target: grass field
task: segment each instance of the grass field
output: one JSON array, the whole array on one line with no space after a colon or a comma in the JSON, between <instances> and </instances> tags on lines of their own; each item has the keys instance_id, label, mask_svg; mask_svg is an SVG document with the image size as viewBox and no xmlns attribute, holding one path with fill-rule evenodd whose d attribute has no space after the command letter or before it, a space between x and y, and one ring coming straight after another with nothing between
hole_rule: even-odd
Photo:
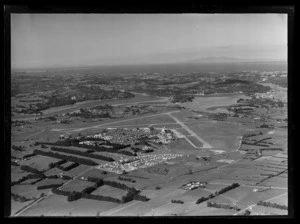
<instances>
[{"instance_id":1,"label":"grass field","mask_svg":"<svg viewBox=\"0 0 300 224\"><path fill-rule=\"evenodd\" d=\"M188 139L197 147L202 147L203 146L202 142L201 142L194 136L187 136Z\"/></svg>"},{"instance_id":2,"label":"grass field","mask_svg":"<svg viewBox=\"0 0 300 224\"><path fill-rule=\"evenodd\" d=\"M95 184L92 182L85 181L74 179L76 180L73 180L62 187L62 190L65 191L72 191L70 192L75 191L80 192L84 189L88 187L92 186Z\"/></svg>"},{"instance_id":3,"label":"grass field","mask_svg":"<svg viewBox=\"0 0 300 224\"><path fill-rule=\"evenodd\" d=\"M115 173L107 172L107 174L103 174L103 171L99 169L94 169L96 168L89 170L83 174L79 176L80 177L78 178L83 177L85 178L90 177L105 179L113 176L117 176L116 175Z\"/></svg>"},{"instance_id":4,"label":"grass field","mask_svg":"<svg viewBox=\"0 0 300 224\"><path fill-rule=\"evenodd\" d=\"M113 124L118 126L121 125L134 125L147 124L151 124L168 123L175 123L175 121L167 115L163 114L159 115L157 115L149 117L141 118L137 118L133 120L125 121L121 121L116 124ZM107 126L112 126L108 124ZM107 125L102 125L105 126Z\"/></svg>"},{"instance_id":5,"label":"grass field","mask_svg":"<svg viewBox=\"0 0 300 224\"><path fill-rule=\"evenodd\" d=\"M198 149L193 147L187 140L182 138L183 139L177 139L169 144L167 147L173 152L171 153L186 153L186 154L190 153L194 153L200 150Z\"/></svg>"},{"instance_id":6,"label":"grass field","mask_svg":"<svg viewBox=\"0 0 300 224\"><path fill-rule=\"evenodd\" d=\"M37 190L35 185L16 185L12 187L11 190L12 193L18 194L27 198L34 198L32 197L38 198L42 193L46 193L49 192L49 189Z\"/></svg>"},{"instance_id":7,"label":"grass field","mask_svg":"<svg viewBox=\"0 0 300 224\"><path fill-rule=\"evenodd\" d=\"M191 125L189 124L188 123L188 127L192 130L199 136L200 136L210 143L214 148L217 148L222 149L226 151L231 151L237 149L239 145L240 141L240 132L237 126L233 124L229 123L217 124L219 123L209 123L205 122L207 123Z\"/></svg>"},{"instance_id":8,"label":"grass field","mask_svg":"<svg viewBox=\"0 0 300 224\"><path fill-rule=\"evenodd\" d=\"M192 102L180 103L180 105L186 107L186 108L190 108L194 110L201 111L207 111L208 108L213 107L227 106L230 105L235 104L239 98L243 97L245 95L235 94L237 95L219 96L214 96L204 97L206 96L200 97L195 97L193 101Z\"/></svg>"},{"instance_id":9,"label":"grass field","mask_svg":"<svg viewBox=\"0 0 300 224\"><path fill-rule=\"evenodd\" d=\"M40 215L49 216L73 216L71 215L78 216L97 216L97 212L103 212L119 205L116 203L100 201L95 200L81 199L71 202L67 202L66 198L58 195L53 194L48 197L39 203L34 205L19 216L42 216Z\"/></svg>"},{"instance_id":10,"label":"grass field","mask_svg":"<svg viewBox=\"0 0 300 224\"><path fill-rule=\"evenodd\" d=\"M104 185L98 188L94 191L92 193L93 195L97 195L113 197L119 199L123 198L121 197L125 195L126 195L127 191L117 188L112 187L110 186Z\"/></svg>"}]
</instances>

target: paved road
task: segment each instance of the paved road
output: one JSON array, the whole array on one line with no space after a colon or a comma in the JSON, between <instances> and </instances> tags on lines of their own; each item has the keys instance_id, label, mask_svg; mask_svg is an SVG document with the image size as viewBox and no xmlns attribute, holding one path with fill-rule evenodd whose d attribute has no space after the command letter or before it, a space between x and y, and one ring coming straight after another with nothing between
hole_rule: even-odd
<instances>
[{"instance_id":1,"label":"paved road","mask_svg":"<svg viewBox=\"0 0 300 224\"><path fill-rule=\"evenodd\" d=\"M209 143L201 138L193 131L186 125L171 113L174 113L178 111L175 111L166 113L167 114L176 121L176 123L180 124L182 127L183 128L191 134L189 135L196 137L201 143L202 141L203 146L200 148L213 148Z\"/></svg>"}]
</instances>

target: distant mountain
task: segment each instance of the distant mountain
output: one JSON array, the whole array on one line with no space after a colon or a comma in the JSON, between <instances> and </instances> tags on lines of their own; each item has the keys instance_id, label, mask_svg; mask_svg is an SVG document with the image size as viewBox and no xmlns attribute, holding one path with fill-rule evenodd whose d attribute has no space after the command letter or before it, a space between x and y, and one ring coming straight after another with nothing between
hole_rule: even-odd
<instances>
[{"instance_id":1,"label":"distant mountain","mask_svg":"<svg viewBox=\"0 0 300 224\"><path fill-rule=\"evenodd\" d=\"M186 63L214 63L237 62L264 62L282 61L286 61L286 59L247 59L243 58L227 57L205 57L203 58L202 58L186 61Z\"/></svg>"}]
</instances>

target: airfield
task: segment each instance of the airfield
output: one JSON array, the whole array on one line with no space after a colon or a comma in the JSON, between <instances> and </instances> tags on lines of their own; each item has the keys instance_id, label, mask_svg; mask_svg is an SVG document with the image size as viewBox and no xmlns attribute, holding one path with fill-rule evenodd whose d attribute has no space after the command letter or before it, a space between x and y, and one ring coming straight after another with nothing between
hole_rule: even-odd
<instances>
[{"instance_id":1,"label":"airfield","mask_svg":"<svg viewBox=\"0 0 300 224\"><path fill-rule=\"evenodd\" d=\"M267 153L256 159L247 158L243 149L242 139L245 134L256 130L264 132L260 138L272 136L275 145L283 142L287 135L286 129L282 128L282 123L271 121L274 127L257 129L253 128L253 121L229 119L225 121L219 121L213 120L206 116L207 110L207 98L203 98L203 108L196 108L194 103L190 109L188 104L184 104L185 109L175 110L126 118L88 122L76 121L71 124L64 124L45 120L34 120L37 116L20 116L15 119L33 120L31 124L12 128L12 144L25 146L26 151L12 151L12 157L21 158L25 155L31 154L35 149L41 149L41 145L34 145L35 142L56 142L61 135L82 136L95 134L102 130L113 128L149 128L174 130L180 136L160 150L156 150L147 155L161 155L166 154L181 155L148 167L134 170L120 176L133 179L132 183L119 179L118 174L111 172L104 172L96 166L80 165L63 173L73 178L69 180L59 179L45 179L32 185L32 180L28 180L12 187L12 192L32 200L24 202L12 201L12 216L158 216L212 216L243 215L247 209L251 211L251 215L287 215L287 210L264 207L256 204L260 201L276 203L282 205L287 205L288 192L287 187L287 147L283 145L284 151ZM142 195L148 197L149 201L132 201L122 204L104 201L90 200L83 198L69 203L64 196L53 194L50 189L39 190L35 187L52 184L60 184L61 189L73 191L80 191L92 185L86 180L89 176L111 181L116 181L140 190ZM19 161L19 165L28 165L39 170L45 170L46 175L56 175L62 172L56 168L48 169L48 165L59 160L48 156L38 155ZM239 187L212 198L210 202L237 206L240 210L207 207L207 202L196 204L197 199L208 196L233 183L239 183ZM126 194L123 190L104 185L92 193L120 198ZM138 97L121 104L144 103L163 105L170 103L164 98ZM238 97L209 97L209 101L214 102L213 106L228 106L236 102ZM47 115L57 116L78 109L77 106L67 107L47 111ZM207 182L206 187L189 190L182 189L182 185L193 181ZM18 180L27 174L17 166L12 166L12 180ZM108 155L116 160L127 157L118 154L106 153L100 155ZM101 165L107 163L96 159L91 159ZM172 203L172 200L184 201L182 204ZM110 101L111 105L120 104L120 101ZM70 146L71 149L82 150L81 148ZM197 105L201 103L201 96L197 100ZM88 107L91 103L89 102L81 105ZM68 167L71 163L63 165Z\"/></svg>"}]
</instances>

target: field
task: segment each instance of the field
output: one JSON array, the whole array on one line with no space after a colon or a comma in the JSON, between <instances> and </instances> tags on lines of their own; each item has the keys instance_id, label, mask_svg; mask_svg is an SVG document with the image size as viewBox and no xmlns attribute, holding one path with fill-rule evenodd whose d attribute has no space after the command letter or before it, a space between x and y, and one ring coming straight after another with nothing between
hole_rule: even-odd
<instances>
[{"instance_id":1,"label":"field","mask_svg":"<svg viewBox=\"0 0 300 224\"><path fill-rule=\"evenodd\" d=\"M244 97L244 95L239 94L235 95L231 94L233 95L225 96L209 96L195 97L195 99L191 102L183 103L179 104L185 107L198 111L202 111L211 112L210 110L206 110L211 107L215 107L226 106L231 105L236 103L238 99Z\"/></svg>"},{"instance_id":2,"label":"field","mask_svg":"<svg viewBox=\"0 0 300 224\"><path fill-rule=\"evenodd\" d=\"M197 147L202 147L203 146L202 142L201 142L194 136L187 136L188 139Z\"/></svg>"},{"instance_id":3,"label":"field","mask_svg":"<svg viewBox=\"0 0 300 224\"><path fill-rule=\"evenodd\" d=\"M232 151L238 148L240 141L240 133L239 129L236 125L229 123L224 123L220 124L216 123L204 123L202 124L197 124L193 125L189 124L188 127L198 135L205 139L207 141L215 148L222 149L228 151Z\"/></svg>"},{"instance_id":4,"label":"field","mask_svg":"<svg viewBox=\"0 0 300 224\"><path fill-rule=\"evenodd\" d=\"M60 159L53 158L51 157L39 155L37 155L33 157L28 158L30 159L26 162L29 163L31 167L32 167L41 171L44 170L48 169L48 165L51 163L54 163L60 160Z\"/></svg>"},{"instance_id":5,"label":"field","mask_svg":"<svg viewBox=\"0 0 300 224\"><path fill-rule=\"evenodd\" d=\"M91 169L89 170L78 177L79 178L83 177L85 178L89 177L102 178L100 179L104 178L103 179L111 177L116 175L116 174L108 172L106 173L108 174L103 174L103 171L98 169Z\"/></svg>"},{"instance_id":6,"label":"field","mask_svg":"<svg viewBox=\"0 0 300 224\"><path fill-rule=\"evenodd\" d=\"M94 191L92 193L93 195L97 195L113 197L114 198L121 199L122 197L122 196L126 195L127 191L120 189L105 185L102 186L98 188Z\"/></svg>"},{"instance_id":7,"label":"field","mask_svg":"<svg viewBox=\"0 0 300 224\"><path fill-rule=\"evenodd\" d=\"M76 180L73 180L65 185L61 188L64 191L72 191L70 192L75 191L80 192L86 188L95 185L93 184L95 183L81 180L74 179Z\"/></svg>"},{"instance_id":8,"label":"field","mask_svg":"<svg viewBox=\"0 0 300 224\"><path fill-rule=\"evenodd\" d=\"M199 152L199 149L193 147L186 139L180 138L181 139L177 139L169 144L167 147L173 152L171 153L192 153Z\"/></svg>"},{"instance_id":9,"label":"field","mask_svg":"<svg viewBox=\"0 0 300 224\"><path fill-rule=\"evenodd\" d=\"M238 212L230 209L220 209L207 207L207 201L199 204L194 203L200 198L208 196L234 183L239 183L240 186L215 197L208 201L223 204L235 205L244 210L253 204L252 215L286 214L286 211L254 205L260 201L268 201L287 206L287 177L287 128L280 127L288 125L286 121L278 120L287 118L286 108L257 108L253 110L252 114L235 112L241 117L229 117L223 121L215 120L215 112L227 112L226 107L231 104L236 104L239 98L247 98L240 94L230 94L195 97L193 102L171 104L170 97L161 98L147 95L136 94L135 98L126 99L95 101L86 101L72 105L60 107L54 107L44 111L44 116L57 115L80 109L106 104L116 105L125 104L135 104L183 106L187 108L172 109L168 108L161 109L164 113L150 113L137 116L109 119L98 119L72 118L70 124L44 120L29 120L31 124L16 123L12 130L12 144L16 146L25 146L25 152L12 150L11 156L20 158L36 149L41 149L41 146L34 146L37 141L56 142L62 134L75 138L80 135L84 136L97 133L109 127L122 128L149 127L175 129L185 136L155 149L155 152L144 152L148 155L171 153L182 154L182 157L166 161L147 168L142 168L119 175L101 170L91 166L81 165L68 171L63 171L55 167L46 171L45 176L62 174L76 178L72 180L52 179L44 179L33 185L29 184L37 179L30 179L12 187L12 192L30 198L39 198L43 192L45 198L22 212L20 216L132 216L231 216ZM124 204L120 204L89 199L84 199L68 202L66 197L53 194L50 189L36 190L38 186L57 184L64 184L61 189L67 191L81 191L95 183L83 180L89 177L93 177L121 183L141 191L141 195L147 196L150 200L146 202L134 200ZM263 135L248 137L257 140L270 137L267 141L273 143L272 147L281 147L285 151L262 151L262 157L255 160L244 159L246 149L260 149L261 146L241 145L242 135L262 131ZM39 170L47 170L49 164L59 161L59 159L37 155L25 161L18 161L18 165L28 165ZM128 191L104 185L95 190L92 194L112 197L121 199ZM205 187L191 190L183 190L181 186L192 181L208 182ZM30 173L21 171L20 167L12 166L12 181L18 180ZM94 152L90 155L103 155L119 160L128 156L106 152ZM153 79L149 82L167 85L164 80L168 74L156 74L157 80ZM12 206L13 213L21 209L30 202L21 203L13 201ZM42 117L42 115L17 115L12 118L25 117ZM57 120L69 119L68 113L60 116L56 116ZM269 128L259 128L263 123L275 125ZM66 148L75 149L79 151L86 151L86 149L71 146ZM105 160L91 159L99 164L107 163ZM88 80L81 80L84 85L94 85ZM172 203L171 200L182 200L184 204ZM119 177L134 179L133 183L127 180L120 180ZM65 167L75 162L68 162L60 166ZM171 83L179 80L177 76L172 78ZM47 146L43 151L50 151L51 146ZM223 76L219 74L212 78L217 79ZM142 82L148 82L147 75ZM120 82L109 84L119 86ZM144 108L137 113L145 113ZM132 83L128 88L135 89ZM250 80L255 76L248 75ZM82 156L72 155L81 158L87 158ZM123 76L124 80L131 76Z\"/></svg>"},{"instance_id":10,"label":"field","mask_svg":"<svg viewBox=\"0 0 300 224\"><path fill-rule=\"evenodd\" d=\"M169 123L175 123L175 121L167 115L163 114L159 115L156 115L147 117L147 116L140 118L133 119L126 121L122 121L118 122L117 126L128 125L135 125L148 124L152 124ZM107 125L110 126L112 125ZM106 126L105 124L104 126Z\"/></svg>"},{"instance_id":11,"label":"field","mask_svg":"<svg viewBox=\"0 0 300 224\"><path fill-rule=\"evenodd\" d=\"M12 187L11 192L25 197L28 198L39 198L42 193L46 193L50 191L50 189L37 190L35 185L17 185Z\"/></svg>"},{"instance_id":12,"label":"field","mask_svg":"<svg viewBox=\"0 0 300 224\"><path fill-rule=\"evenodd\" d=\"M22 216L42 216L40 215L49 216L73 216L71 215L80 216L97 216L98 213L105 211L118 206L118 204L110 202L99 201L95 200L81 199L71 202L67 202L66 197L58 196L60 195L51 194L51 195L39 203L34 205L29 209L22 213Z\"/></svg>"}]
</instances>

